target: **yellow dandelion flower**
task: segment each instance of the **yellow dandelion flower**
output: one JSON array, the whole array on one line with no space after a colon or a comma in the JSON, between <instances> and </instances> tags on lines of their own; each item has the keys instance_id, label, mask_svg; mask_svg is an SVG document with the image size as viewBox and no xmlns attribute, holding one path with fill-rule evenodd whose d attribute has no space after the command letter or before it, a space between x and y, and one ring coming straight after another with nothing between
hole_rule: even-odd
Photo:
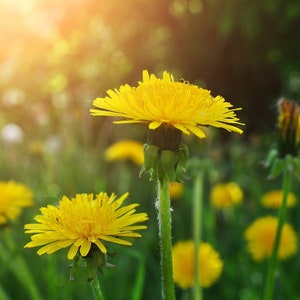
<instances>
[{"instance_id":1,"label":"yellow dandelion flower","mask_svg":"<svg viewBox=\"0 0 300 300\"><path fill-rule=\"evenodd\" d=\"M179 182L172 182L170 185L170 198L172 199L176 199L180 197L182 195L184 187L183 183Z\"/></svg>"},{"instance_id":2,"label":"yellow dandelion flower","mask_svg":"<svg viewBox=\"0 0 300 300\"><path fill-rule=\"evenodd\" d=\"M118 199L114 193L110 196L103 192L95 196L92 194L77 194L75 198L69 198L65 196L60 200L58 207L49 205L40 209L42 215L38 215L34 218L38 223L25 225L25 233L32 234L30 242L25 245L25 248L44 246L37 251L38 255L46 254L51 254L62 248L70 247L68 254L68 259L73 259L78 252L84 257L89 253L92 245L97 246L102 253L107 253L107 249L103 242L109 242L129 246L133 244L123 238L129 238L142 237L139 233L133 232L136 230L146 229L146 226L138 225L134 223L145 222L148 218L146 213L135 213L138 204L132 204L122 207L121 206L124 201L128 196L127 192Z\"/></svg>"},{"instance_id":3,"label":"yellow dandelion flower","mask_svg":"<svg viewBox=\"0 0 300 300\"><path fill-rule=\"evenodd\" d=\"M276 209L280 207L282 202L283 193L282 190L275 190L264 194L261 201L264 206ZM295 194L290 192L288 195L287 200L287 206L290 207L294 206L296 204L297 200L296 196Z\"/></svg>"},{"instance_id":4,"label":"yellow dandelion flower","mask_svg":"<svg viewBox=\"0 0 300 300\"><path fill-rule=\"evenodd\" d=\"M0 225L7 223L8 219L13 220L17 218L21 212L21 208L31 206L33 203L32 198L33 200L33 194L31 190L26 186L22 184L11 181L6 182L0 181Z\"/></svg>"},{"instance_id":5,"label":"yellow dandelion flower","mask_svg":"<svg viewBox=\"0 0 300 300\"><path fill-rule=\"evenodd\" d=\"M130 160L134 163L139 166L143 165L144 161L144 156L143 145L140 143L135 141L129 140L124 140L116 143L115 143L106 150L105 155L105 159L108 161L126 160Z\"/></svg>"},{"instance_id":6,"label":"yellow dandelion flower","mask_svg":"<svg viewBox=\"0 0 300 300\"><path fill-rule=\"evenodd\" d=\"M174 280L182 289L186 289L194 285L194 261L195 249L193 241L180 241L174 245L172 249L173 265L173 272ZM201 286L206 287L210 287L220 276L222 272L223 268L223 262L220 257L218 252L215 251L210 244L206 243L201 243L199 249L198 253L199 257L199 279Z\"/></svg>"},{"instance_id":7,"label":"yellow dandelion flower","mask_svg":"<svg viewBox=\"0 0 300 300\"><path fill-rule=\"evenodd\" d=\"M267 216L258 219L251 224L245 231L245 237L248 242L248 250L251 254L254 260L260 261L270 256L272 252L274 244L278 223L278 219L272 216ZM295 231L292 226L288 224L284 224L282 229L279 246L278 253L278 257L281 259L285 259L291 256L296 253L297 249L297 236Z\"/></svg>"},{"instance_id":8,"label":"yellow dandelion flower","mask_svg":"<svg viewBox=\"0 0 300 300\"><path fill-rule=\"evenodd\" d=\"M224 208L232 206L238 204L242 201L243 197L243 192L237 183L231 182L228 183L224 183L215 185L212 189L210 196L210 199L213 206L217 208Z\"/></svg>"},{"instance_id":9,"label":"yellow dandelion flower","mask_svg":"<svg viewBox=\"0 0 300 300\"><path fill-rule=\"evenodd\" d=\"M192 133L201 138L205 138L205 132L198 126L211 126L223 128L229 131L233 131L241 134L243 131L234 125L243 125L236 116L235 111L241 108L232 108L232 104L225 101L223 97L219 96L215 97L211 96L210 91L182 81L179 82L175 81L172 75L165 71L162 78L157 78L154 74L149 75L148 71L143 70L143 80L139 82L137 87L132 87L126 84L117 89L107 91L107 96L103 98L96 98L93 102L94 108L90 110L91 114L95 116L105 116L118 117L125 120L115 121L116 124L137 123L143 123L148 125L148 128L154 130L162 126L176 129L188 135Z\"/></svg>"}]
</instances>

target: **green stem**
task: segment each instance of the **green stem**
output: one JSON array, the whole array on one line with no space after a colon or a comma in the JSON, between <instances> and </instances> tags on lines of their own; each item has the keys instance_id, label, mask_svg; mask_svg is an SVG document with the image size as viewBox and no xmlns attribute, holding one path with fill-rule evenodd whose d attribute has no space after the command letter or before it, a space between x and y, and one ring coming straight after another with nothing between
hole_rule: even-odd
<instances>
[{"instance_id":1,"label":"green stem","mask_svg":"<svg viewBox=\"0 0 300 300\"><path fill-rule=\"evenodd\" d=\"M91 284L93 289L94 294L94 298L97 300L104 300L104 299L100 286L99 280L97 276L95 277L91 280Z\"/></svg>"},{"instance_id":2,"label":"green stem","mask_svg":"<svg viewBox=\"0 0 300 300\"><path fill-rule=\"evenodd\" d=\"M138 259L138 268L136 277L134 282L132 295L131 299L133 300L137 300L142 299L142 294L145 281L145 273L146 275L145 268L145 261L144 259L141 255L137 257Z\"/></svg>"},{"instance_id":3,"label":"green stem","mask_svg":"<svg viewBox=\"0 0 300 300\"><path fill-rule=\"evenodd\" d=\"M48 294L48 299L57 299L59 294L59 292L57 288L56 287L58 286L57 279L57 269L56 267L57 259L55 255L50 255L46 258L48 259L47 276L48 282L47 280Z\"/></svg>"},{"instance_id":4,"label":"green stem","mask_svg":"<svg viewBox=\"0 0 300 300\"><path fill-rule=\"evenodd\" d=\"M195 276L194 285L194 300L202 300L202 290L201 286L199 282L200 277L199 270L199 257L198 253L202 237L202 213L203 179L203 172L199 171L196 175L194 182L193 195L193 235L195 251L194 262L194 278Z\"/></svg>"},{"instance_id":5,"label":"green stem","mask_svg":"<svg viewBox=\"0 0 300 300\"><path fill-rule=\"evenodd\" d=\"M158 182L159 195L158 200L159 201L158 206L159 233L161 246L161 257L162 279L162 295L164 300L175 300L175 291L173 278L172 259L172 246L171 223L170 198L169 190L170 184L169 180L164 175L162 182Z\"/></svg>"},{"instance_id":6,"label":"green stem","mask_svg":"<svg viewBox=\"0 0 300 300\"><path fill-rule=\"evenodd\" d=\"M278 250L280 242L280 238L282 229L285 222L287 202L287 198L289 193L291 181L291 173L286 163L283 176L283 197L281 205L279 212L277 230L276 234L272 253L269 261L268 270L265 287L264 295L263 300L272 300L273 298L274 287L275 279L275 275L277 266L278 258Z\"/></svg>"}]
</instances>

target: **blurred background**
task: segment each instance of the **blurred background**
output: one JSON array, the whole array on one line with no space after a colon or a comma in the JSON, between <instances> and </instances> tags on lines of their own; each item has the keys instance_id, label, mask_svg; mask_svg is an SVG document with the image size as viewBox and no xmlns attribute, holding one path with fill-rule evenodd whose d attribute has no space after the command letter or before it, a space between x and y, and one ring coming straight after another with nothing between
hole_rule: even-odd
<instances>
[{"instance_id":1,"label":"blurred background","mask_svg":"<svg viewBox=\"0 0 300 300\"><path fill-rule=\"evenodd\" d=\"M280 97L298 100L300 96L300 44L298 40L300 24L300 2L293 0L163 0L126 0L97 1L93 0L0 0L0 180L16 180L29 185L35 193L36 206L28 211L19 221L12 233L23 246L29 239L23 236L23 223L30 222L40 206L56 203L62 195L70 196L82 192L96 192L103 190L120 194L130 190L133 203L143 197L142 210L153 216L145 243L138 241L138 247L152 254L146 259L131 253L132 261L120 260L119 264L132 272L137 269L141 258L146 271L148 284L144 291L144 297L158 300L160 279L158 262L159 248L151 234L156 235L156 220L153 202L155 198L155 185L146 178L137 179L139 168L130 164L111 164L104 161L103 153L110 144L125 137L144 142L145 131L136 125L112 125L112 119L92 118L89 113L94 98L104 96L107 89L116 88L125 83L134 84L141 79L143 69L160 76L165 69L178 80L182 78L212 91L213 96L221 95L235 106L244 108L237 114L245 125L243 137L224 132L212 133L204 142L192 137L186 139L192 155L209 157L213 159L218 171L213 176L214 182L233 178L246 190L245 195L251 208L264 190L263 182L268 172L262 172L260 163L266 156L275 139L277 111L276 102ZM228 269L226 280L217 288L212 288L211 295L222 295L223 299L256 299L255 289L262 281L262 273L257 272L257 265L252 266L253 277L249 289L244 286L247 281L233 265L239 255L232 255L232 268ZM56 264L67 274L65 253L53 263L53 259L39 258L33 251L26 251L27 255L36 262L33 271L37 279L40 268L48 269L39 287L56 297L44 299L64 299L82 297L80 293L76 296L73 287L64 297L54 291L69 279L63 274L58 275L63 281L56 280L55 288L46 283ZM179 215L174 226L178 238L189 238L189 222L181 224ZM257 214L246 207L242 209L247 213L234 228L242 234L243 226ZM244 242L235 236L226 241L225 253L229 254L236 245L242 246ZM0 280L4 280L11 294L16 290L14 280L3 271ZM189 207L185 201L176 204L189 221ZM109 283L106 279L105 293L109 295L109 290L114 287L115 282ZM187 184L184 196L189 199L191 192ZM129 286L123 282L119 294ZM131 299L130 294L121 298L107 298L112 299ZM120 172L126 168L127 176ZM118 274L125 280L130 277ZM145 186L150 192L144 194Z\"/></svg>"}]
</instances>

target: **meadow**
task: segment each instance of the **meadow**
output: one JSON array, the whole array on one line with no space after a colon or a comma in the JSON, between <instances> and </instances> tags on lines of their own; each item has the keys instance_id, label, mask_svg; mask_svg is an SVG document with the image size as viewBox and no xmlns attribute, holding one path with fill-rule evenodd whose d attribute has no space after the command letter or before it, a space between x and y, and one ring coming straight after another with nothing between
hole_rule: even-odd
<instances>
[{"instance_id":1,"label":"meadow","mask_svg":"<svg viewBox=\"0 0 300 300\"><path fill-rule=\"evenodd\" d=\"M300 262L298 244L300 222L299 213L298 138L300 125L293 118L300 110L296 104L295 113L288 110L287 118L294 128L287 133L293 135L296 152L284 154L281 159L287 161L287 172L282 165L271 168L275 161L268 165L268 158L274 149L282 149L279 117L285 115L279 108L278 98L285 95L297 101L300 91L296 60L292 71L290 61L281 62L278 56L287 53L271 44L267 60L277 71L276 81L272 76L257 99L255 93L261 87L251 76L235 89L225 79L220 84L220 72L227 69L213 65L214 76L209 73L209 61L205 66L205 56L214 44L204 46L200 43L193 47L193 36L199 34L201 42L205 40L204 30L212 34L211 16L221 14L219 1L188 1L189 7L182 1L167 1L169 9L155 1L160 10L149 7L142 30L138 28L142 18L138 13L147 3L136 1L112 14L115 9L123 6L118 2L106 6L95 1L79 1L77 6L68 1L63 5L56 1L42 3L36 0L19 6L12 0L5 0L2 5L5 18L1 22L1 44L6 45L8 38L12 39L10 46L1 48L0 103L0 248L0 300L16 299L53 300L94 298L93 290L88 280L89 270L84 259L78 261L78 272L73 273L72 260L67 259L68 247L49 254L37 255L38 248L24 248L32 236L24 233L24 225L34 223L34 217L40 213L40 207L57 206L64 195L71 198L78 194L114 193L119 197L129 191L126 206L138 202L137 213L147 213L149 219L143 223L148 229L138 231L141 238L127 238L133 246L127 246L108 242L106 246L112 254L106 256L108 264L97 274L104 299L136 300L161 299L162 292L159 229L157 211L158 186L156 180L150 180L149 174L139 174L142 166L137 157L144 156L141 149L122 148L116 157L108 158L107 151L112 145L125 140L137 141L141 147L147 142L147 126L136 124L112 124L116 118L91 116L90 110L96 97L104 97L107 90L116 88L125 83L133 85L140 80L144 69L148 69L160 78L164 70L171 72L178 81L187 85L194 84L210 90L213 96L220 94L235 107L243 109L235 111L243 126L237 126L245 132L240 134L212 126L202 127L207 137L200 139L194 135L182 134L182 143L188 147L189 155L179 191L171 196L172 244L194 239L195 201L201 201L200 222L200 242L209 243L218 253L223 265L221 272L208 287L201 287L201 296L195 296L193 285L184 288L175 280L176 299L226 299L254 300L263 298L272 253L263 253L261 258L255 259L246 238L246 231L255 220L268 216L280 219L282 197L287 201L284 218L292 227L295 237L288 234L285 242L279 245L279 257L275 270L273 299L300 299L298 280ZM12 181L23 185L32 191L32 204L22 208L12 219L7 214L6 191L1 185ZM219 22L220 35L217 39L222 47L238 25L228 21L234 10L229 10ZM268 13L271 21L281 9L275 5L260 7L258 3L247 11L260 16L261 9ZM288 4L284 11L291 28L299 18L300 9ZM203 62L203 69L198 74L187 57L181 62L176 59L186 52ZM257 247L273 249L275 231L270 230ZM293 193L294 200L289 203L287 195L274 196L269 204L264 201L266 194L273 191L284 191ZM202 10L212 12L202 32L195 24ZM195 29L186 36L187 49L181 49L174 33L179 27L183 31L178 33L182 38L190 27ZM250 16L244 29L250 41L254 36L254 17ZM235 191L222 187L213 199L213 194L218 184L234 183ZM201 173L201 195L195 198L196 176ZM230 80L237 79L240 71L246 72L246 68L232 68ZM7 20L18 17L20 21L3 30ZM282 82L277 91L270 87L278 81ZM291 175L287 187L285 183L285 171ZM210 53L219 61L223 56L219 53ZM255 58L252 62L253 70L258 72ZM237 7L237 1L232 1L227 5ZM190 270L190 262L187 257L186 267ZM249 82L254 85L246 91ZM243 65L238 59L235 66ZM200 278L207 276L200 271ZM123 29L121 20L127 24Z\"/></svg>"}]
</instances>

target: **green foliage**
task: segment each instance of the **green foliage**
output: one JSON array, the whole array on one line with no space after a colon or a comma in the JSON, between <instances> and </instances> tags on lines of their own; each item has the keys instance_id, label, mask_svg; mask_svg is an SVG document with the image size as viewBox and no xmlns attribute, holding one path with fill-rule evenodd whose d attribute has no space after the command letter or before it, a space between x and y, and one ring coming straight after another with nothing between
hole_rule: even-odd
<instances>
[{"instance_id":1,"label":"green foliage","mask_svg":"<svg viewBox=\"0 0 300 300\"><path fill-rule=\"evenodd\" d=\"M29 239L23 232L24 224L32 222L40 207L56 203L63 195L72 196L80 192L95 193L103 190L120 194L128 191L133 202L140 202L139 210L147 212L150 218L148 228L130 248L114 246L108 251L120 253L107 259L116 268L103 268L104 275L99 275L104 297L108 299L159 299L161 294L157 224L154 204L156 192L153 184L144 176L140 179L138 168L129 163L120 164L104 162L103 155L106 147L115 141L125 137L145 141L145 131L140 127L121 125L116 129L109 120L90 117L89 111L93 98L104 95L106 90L127 83L138 81L144 68L157 73L166 69L176 76L211 89L214 94L221 94L237 107L243 107L242 121L248 125L241 140L234 135L218 134L211 130L203 142L184 136L184 143L189 145L190 157L204 158L211 162L209 176L205 181L205 196L203 222L203 239L213 244L226 264L222 276L216 284L204 291L204 299L232 299L251 300L260 298L266 272L266 263L253 262L245 247L244 230L256 217L277 212L262 207L260 200L263 193L280 187L280 176L272 180L267 179L269 171L261 165L273 142L271 133L275 127L274 99L282 95L298 99L300 95L300 57L297 43L300 15L300 4L295 1L188 0L146 1L99 1L91 0L13 1L3 0L0 4L0 128L1 132L0 179L19 181L29 186L35 193L35 205L24 210L20 218L0 230L0 299L91 299L92 292L88 283L86 267L79 263L77 280L69 281L70 268L65 249L51 255L37 256L34 249L22 249ZM173 240L191 239L192 179L186 176L184 193L181 198L172 202ZM238 182L244 190L243 204L228 211L214 211L209 202L210 187L215 183L230 180ZM300 289L297 281L300 265L299 254L289 260L280 263L280 275L276 292L277 299L297 299ZM3 138L3 127L10 123L17 124L23 136L19 139ZM299 205L289 211L287 219L298 231L300 224ZM182 299L190 294L177 288L177 298ZM300 195L299 185L293 185L293 193ZM294 161L295 170L299 171L299 161Z\"/></svg>"}]
</instances>

